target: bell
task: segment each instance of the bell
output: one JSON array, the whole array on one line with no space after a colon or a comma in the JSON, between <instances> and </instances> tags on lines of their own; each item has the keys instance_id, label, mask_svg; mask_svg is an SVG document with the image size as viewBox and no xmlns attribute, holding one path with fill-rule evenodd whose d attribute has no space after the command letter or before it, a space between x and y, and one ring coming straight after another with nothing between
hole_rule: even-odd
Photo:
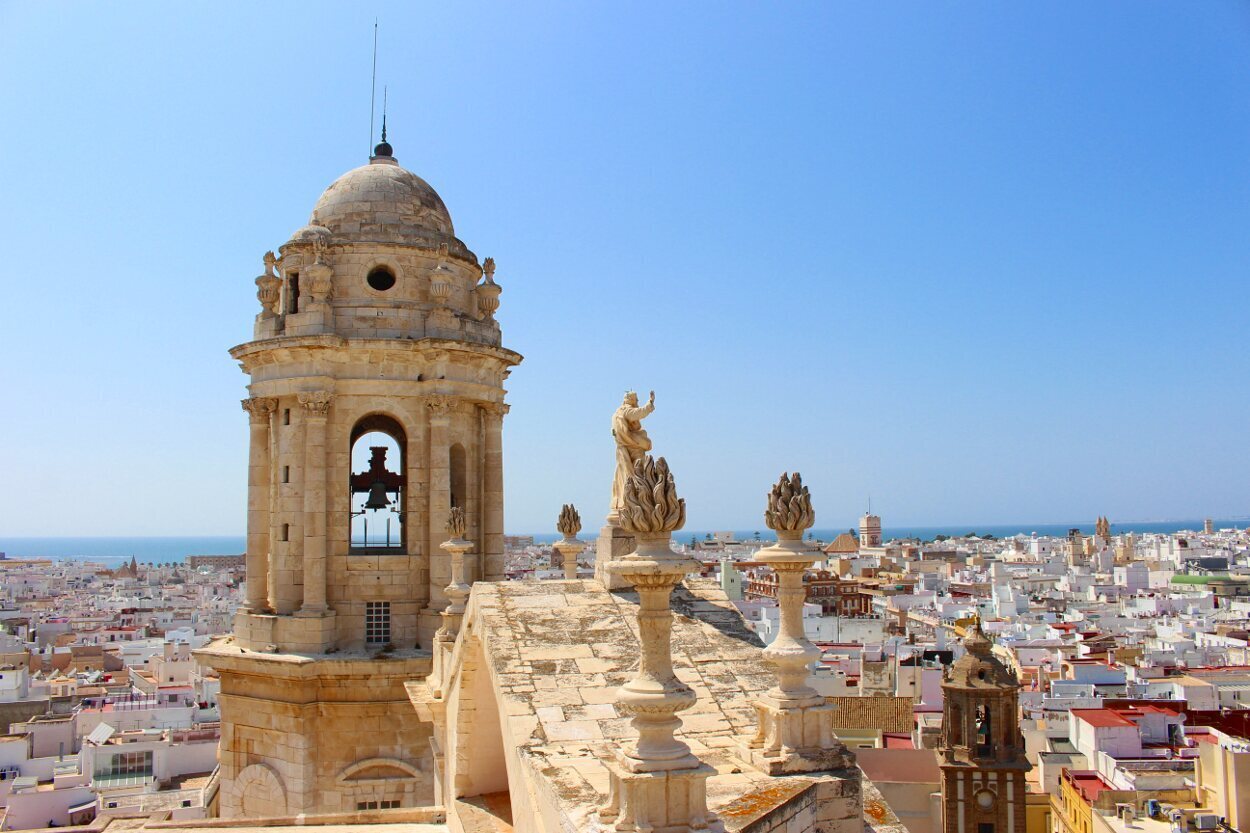
<instances>
[{"instance_id":1,"label":"bell","mask_svg":"<svg viewBox=\"0 0 1250 833\"><path fill-rule=\"evenodd\" d=\"M382 509L390 505L391 502L388 497L386 487L383 482L379 481L372 485L367 499L363 507L371 510Z\"/></svg>"}]
</instances>

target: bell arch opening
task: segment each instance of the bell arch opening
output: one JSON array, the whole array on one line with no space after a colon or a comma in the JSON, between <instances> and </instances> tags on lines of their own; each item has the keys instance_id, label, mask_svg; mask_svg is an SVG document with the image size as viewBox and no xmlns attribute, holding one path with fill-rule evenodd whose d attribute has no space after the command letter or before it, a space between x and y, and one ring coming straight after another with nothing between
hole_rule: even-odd
<instances>
[{"instance_id":1,"label":"bell arch opening","mask_svg":"<svg viewBox=\"0 0 1250 833\"><path fill-rule=\"evenodd\" d=\"M993 745L992 710L988 704L977 705L975 713L976 737L976 754L981 757L987 757L993 754Z\"/></svg>"},{"instance_id":2,"label":"bell arch opening","mask_svg":"<svg viewBox=\"0 0 1250 833\"><path fill-rule=\"evenodd\" d=\"M407 493L406 468L408 451L406 433L398 421L382 413L363 417L352 429L350 440L350 473L349 481L350 525L349 554L400 554L406 552L405 504Z\"/></svg>"}]
</instances>

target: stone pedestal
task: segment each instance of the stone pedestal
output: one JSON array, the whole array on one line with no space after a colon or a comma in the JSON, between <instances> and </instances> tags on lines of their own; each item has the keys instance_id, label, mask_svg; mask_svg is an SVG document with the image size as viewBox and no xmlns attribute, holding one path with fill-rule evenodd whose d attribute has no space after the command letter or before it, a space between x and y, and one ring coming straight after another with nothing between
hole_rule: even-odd
<instances>
[{"instance_id":1,"label":"stone pedestal","mask_svg":"<svg viewBox=\"0 0 1250 833\"><path fill-rule=\"evenodd\" d=\"M574 538L565 538L555 543L552 548L561 554L562 560L563 577L567 580L575 580L578 576L578 558L584 550L583 542Z\"/></svg>"},{"instance_id":2,"label":"stone pedestal","mask_svg":"<svg viewBox=\"0 0 1250 833\"><path fill-rule=\"evenodd\" d=\"M621 576L612 574L607 568L607 563L621 558L635 550L636 542L632 535L617 525L610 523L602 528L596 548L595 561L595 578L610 590L627 590L630 586Z\"/></svg>"},{"instance_id":3,"label":"stone pedestal","mask_svg":"<svg viewBox=\"0 0 1250 833\"><path fill-rule=\"evenodd\" d=\"M706 808L706 779L716 773L710 766L700 763L696 767L677 770L646 772L633 772L610 761L608 765L610 779L608 802L598 813L599 822L620 833L692 833L699 831L715 832L724 830L723 824Z\"/></svg>"},{"instance_id":4,"label":"stone pedestal","mask_svg":"<svg viewBox=\"0 0 1250 833\"><path fill-rule=\"evenodd\" d=\"M738 750L743 760L771 775L793 774L841 769L854 766L854 758L833 732L833 710L808 683L811 664L820 658L820 652L805 636L800 615L805 596L803 574L812 562L802 547L801 539L781 531L778 544L758 552L755 559L772 567L777 574L780 611L780 634L763 652L764 658L777 674L778 684L755 704L757 712L757 734Z\"/></svg>"},{"instance_id":5,"label":"stone pedestal","mask_svg":"<svg viewBox=\"0 0 1250 833\"><path fill-rule=\"evenodd\" d=\"M451 583L444 589L450 604L441 612L442 624L435 636L436 641L454 643L459 632L465 609L465 605L471 591L471 586L467 578L468 566L466 562L473 543L462 539L454 538L441 544L441 548L450 553L452 578Z\"/></svg>"},{"instance_id":6,"label":"stone pedestal","mask_svg":"<svg viewBox=\"0 0 1250 833\"><path fill-rule=\"evenodd\" d=\"M766 698L756 703L758 727L756 736L738 748L740 757L761 771L771 775L797 774L846 769L855 765L853 756L833 733L833 707L823 703L797 707L776 705Z\"/></svg>"}]
</instances>

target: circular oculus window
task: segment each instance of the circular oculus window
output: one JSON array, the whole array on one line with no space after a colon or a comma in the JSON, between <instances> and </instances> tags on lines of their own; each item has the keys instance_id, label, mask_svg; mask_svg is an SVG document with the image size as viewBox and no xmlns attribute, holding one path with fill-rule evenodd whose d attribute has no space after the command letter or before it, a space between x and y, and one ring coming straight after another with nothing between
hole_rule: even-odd
<instances>
[{"instance_id":1,"label":"circular oculus window","mask_svg":"<svg viewBox=\"0 0 1250 833\"><path fill-rule=\"evenodd\" d=\"M395 285L396 281L395 275L387 267L376 267L367 274L366 280L369 286L376 291L386 291L390 289Z\"/></svg>"},{"instance_id":2,"label":"circular oculus window","mask_svg":"<svg viewBox=\"0 0 1250 833\"><path fill-rule=\"evenodd\" d=\"M994 805L996 798L995 794L990 790L983 789L977 792L975 796L976 803L981 810L990 810Z\"/></svg>"}]
</instances>

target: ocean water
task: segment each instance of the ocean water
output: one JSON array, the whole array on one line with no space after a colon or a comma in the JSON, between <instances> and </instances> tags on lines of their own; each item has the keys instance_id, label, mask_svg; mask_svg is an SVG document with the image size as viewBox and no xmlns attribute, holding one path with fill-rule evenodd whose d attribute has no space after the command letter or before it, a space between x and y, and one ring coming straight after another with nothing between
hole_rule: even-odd
<instances>
[{"instance_id":1,"label":"ocean water","mask_svg":"<svg viewBox=\"0 0 1250 833\"><path fill-rule=\"evenodd\" d=\"M883 536L885 540L904 538L918 538L923 541L929 541L940 535L951 537L974 533L983 537L989 535L1002 538L1020 535L1030 536L1035 533L1039 536L1065 537L1071 528L1079 528L1085 536L1093 536L1095 524L1077 522L1056 524L973 524L946 526L922 526L896 527L883 524ZM1203 519L1189 520L1112 523L1112 534L1128 533L1170 533L1184 531L1202 531ZM775 537L770 529L762 526L752 529L738 529L733 532L739 541L750 541L758 534L763 541L772 541ZM714 534L717 530L679 530L672 537L680 543L688 543L692 537L700 540L710 533ZM1243 529L1250 525L1250 518L1214 520L1215 529L1235 527ZM827 541L850 529L813 528L810 532L817 538ZM553 542L561 536L555 533L534 536L537 542ZM586 539L588 535L597 535L597 530L591 531L583 530L582 538Z\"/></svg>"},{"instance_id":2,"label":"ocean water","mask_svg":"<svg viewBox=\"0 0 1250 833\"><path fill-rule=\"evenodd\" d=\"M245 536L149 537L0 537L0 551L11 557L41 557L89 560L112 564L135 558L139 563L179 563L189 555L220 554L239 554L245 551ZM1066 536L1070 528L1079 528L1086 536L1094 533L1093 523L1043 524L1012 524L905 527L884 526L884 539L903 538L933 539L938 535L957 536L973 533L1001 538L1017 535ZM1200 531L1204 525L1202 519L1190 520L1112 523L1112 533L1170 533L1184 531ZM756 529L735 529L735 536L742 541L751 541L757 532L765 542L773 539L771 531L762 526ZM688 543L691 538L703 539L711 530L680 530L673 536L679 543ZM1231 527L1245 528L1250 525L1250 518L1214 520L1215 529ZM845 529L812 529L816 537L828 541ZM560 537L554 533L534 535L536 542L549 543ZM581 538L588 540L598 534L596 529L585 529Z\"/></svg>"},{"instance_id":3,"label":"ocean water","mask_svg":"<svg viewBox=\"0 0 1250 833\"><path fill-rule=\"evenodd\" d=\"M233 536L153 537L0 537L0 552L6 553L8 557L38 557L85 560L112 564L127 561L133 556L139 563L180 563L189 555L241 554L245 549L245 535Z\"/></svg>"}]
</instances>

